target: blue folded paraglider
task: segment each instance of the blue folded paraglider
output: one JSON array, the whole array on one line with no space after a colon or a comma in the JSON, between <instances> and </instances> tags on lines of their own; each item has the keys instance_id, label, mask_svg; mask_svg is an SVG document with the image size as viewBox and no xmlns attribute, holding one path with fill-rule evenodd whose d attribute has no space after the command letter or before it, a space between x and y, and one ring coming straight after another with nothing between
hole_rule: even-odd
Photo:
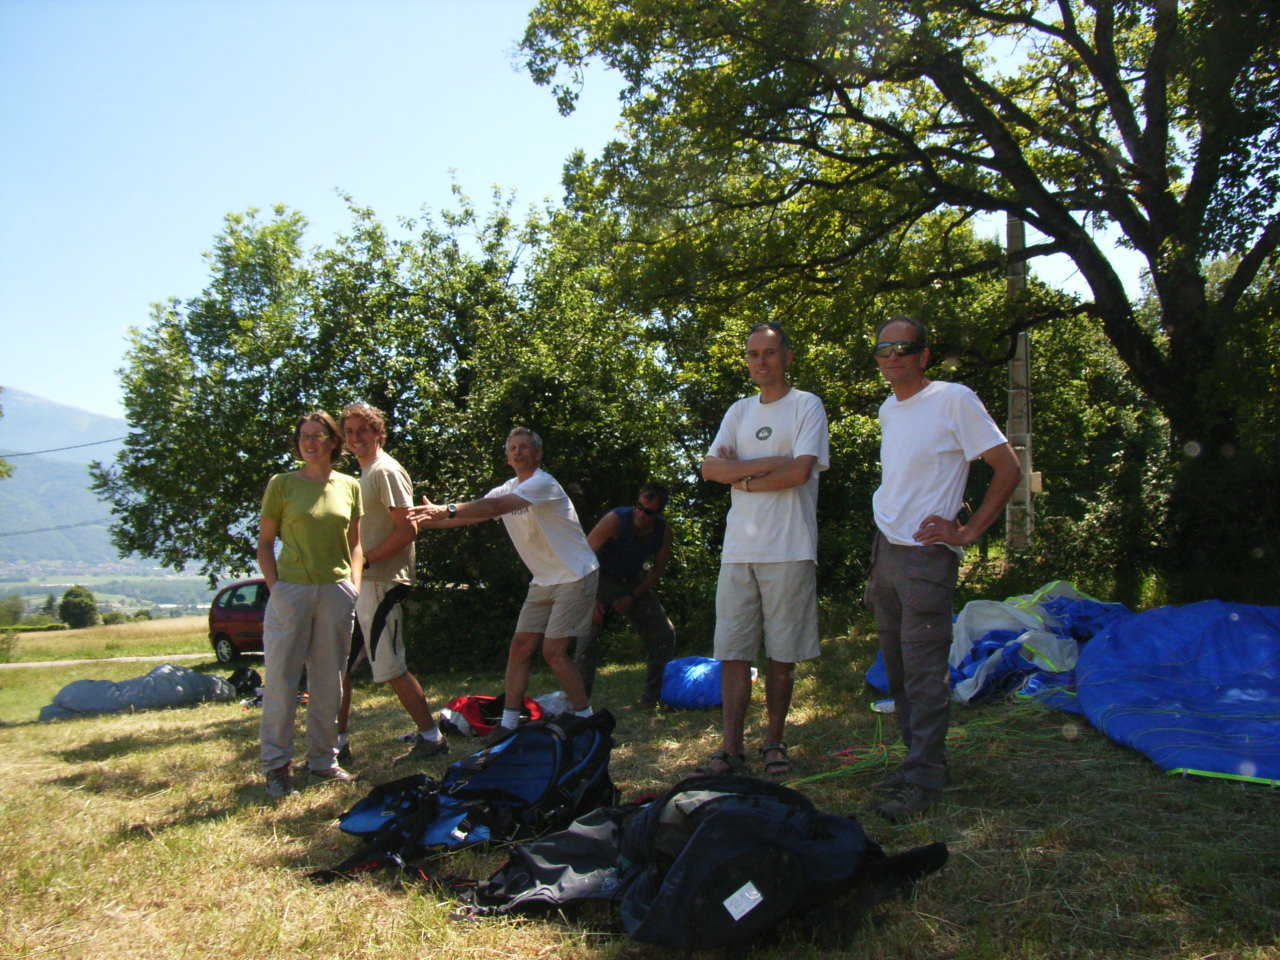
<instances>
[{"instance_id":1,"label":"blue folded paraglider","mask_svg":"<svg viewBox=\"0 0 1280 960\"><path fill-rule=\"evenodd\" d=\"M958 616L948 676L956 699L966 702L1018 686L1018 695L1054 708L1081 714L1111 739L1139 750L1165 771L1280 785L1280 608L1209 601L1178 607L1162 607L1136 614L1120 604L1099 602L1063 584L1008 602L976 601ZM973 637L963 629L966 611L980 603L975 623L998 623L1004 606L1035 615L1043 629L991 629ZM1073 669L1046 669L1046 637L1077 640L1079 655ZM888 679L879 655L865 678L873 687L888 692Z\"/></svg>"},{"instance_id":2,"label":"blue folded paraglider","mask_svg":"<svg viewBox=\"0 0 1280 960\"><path fill-rule=\"evenodd\" d=\"M1138 749L1165 771L1280 784L1280 608L1227 603L1212 600L1181 607L1160 607L1110 624L1083 646L1075 677L1078 702L1092 724L1116 741Z\"/></svg>"}]
</instances>

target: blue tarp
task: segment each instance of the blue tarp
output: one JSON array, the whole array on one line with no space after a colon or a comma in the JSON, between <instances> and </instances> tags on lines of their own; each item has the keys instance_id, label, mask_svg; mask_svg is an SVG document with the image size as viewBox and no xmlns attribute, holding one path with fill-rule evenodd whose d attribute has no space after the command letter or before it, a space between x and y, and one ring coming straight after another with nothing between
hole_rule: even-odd
<instances>
[{"instance_id":1,"label":"blue tarp","mask_svg":"<svg viewBox=\"0 0 1280 960\"><path fill-rule=\"evenodd\" d=\"M1206 601L1182 607L1161 607L1113 622L1082 646L1075 679L1078 703L1091 723L1112 739L1141 751L1166 771L1280 783L1280 608Z\"/></svg>"},{"instance_id":2,"label":"blue tarp","mask_svg":"<svg viewBox=\"0 0 1280 960\"><path fill-rule=\"evenodd\" d=\"M1114 740L1137 749L1166 771L1280 784L1280 608L1207 601L1182 607L1161 607L1137 615L1120 604L1100 602L1081 594L1068 584L1055 582L1028 596L1003 601L973 601L956 617L956 638L950 655L950 682L957 701L1009 689L1012 682L1021 682L1020 695L1057 709L1083 714L1091 724ZM1073 671L1026 655L1028 650L1053 653L1047 638L1078 640L1079 658ZM879 656L867 675L867 683L887 692L883 663ZM1016 616L1033 615L1043 628L1019 632Z\"/></svg>"}]
</instances>

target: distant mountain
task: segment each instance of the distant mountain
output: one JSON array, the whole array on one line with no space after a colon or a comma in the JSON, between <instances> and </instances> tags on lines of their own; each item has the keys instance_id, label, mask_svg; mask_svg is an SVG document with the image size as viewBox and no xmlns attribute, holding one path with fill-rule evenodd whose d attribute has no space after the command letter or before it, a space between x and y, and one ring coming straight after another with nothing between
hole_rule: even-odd
<instances>
[{"instance_id":1,"label":"distant mountain","mask_svg":"<svg viewBox=\"0 0 1280 960\"><path fill-rule=\"evenodd\" d=\"M87 464L95 460L107 461L113 459L123 445L119 441L126 433L127 421L88 412L7 387L0 389L0 407L4 411L0 423L0 456L15 452L42 451L56 451L38 454L44 458L66 463ZM29 458L22 457L9 460L12 466L17 466ZM110 443L96 444L105 440L114 440ZM59 449L72 446L77 449ZM94 446L79 446L90 443Z\"/></svg>"},{"instance_id":2,"label":"distant mountain","mask_svg":"<svg viewBox=\"0 0 1280 960\"><path fill-rule=\"evenodd\" d=\"M124 420L98 415L5 387L0 394L0 453L13 469L12 477L0 481L0 573L11 574L31 569L67 566L78 569L106 566L119 570L120 560L107 532L111 509L91 491L87 464L94 460L110 461L121 448L127 426ZM151 567L134 561L125 566ZM38 455L14 456L39 451Z\"/></svg>"}]
</instances>

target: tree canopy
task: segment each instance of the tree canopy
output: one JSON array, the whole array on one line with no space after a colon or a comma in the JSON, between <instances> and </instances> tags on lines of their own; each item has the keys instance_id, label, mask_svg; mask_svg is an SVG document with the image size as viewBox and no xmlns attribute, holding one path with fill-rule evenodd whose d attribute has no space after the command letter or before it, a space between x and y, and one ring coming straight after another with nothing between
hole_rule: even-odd
<instances>
[{"instance_id":1,"label":"tree canopy","mask_svg":"<svg viewBox=\"0 0 1280 960\"><path fill-rule=\"evenodd\" d=\"M1266 0L1057 0L925 0L897 5L825 0L745 0L734 4L656 0L618 5L601 0L544 0L534 9L523 44L532 78L553 87L563 110L572 110L583 65L597 58L623 75L625 131L581 177L625 212L626 237L654 256L679 250L684 261L655 293L683 299L749 294L776 280L834 303L851 280L873 272L884 292L930 291L931 285L1004 268L999 252L948 240L979 211L1024 219L1044 236L1022 255L1029 260L1057 253L1071 257L1092 294L1084 304L1031 294L1002 320L1007 333L1079 312L1098 322L1132 382L1169 422L1173 449L1186 453L1170 503L1170 555L1188 563L1179 592L1235 593L1243 563L1277 564L1274 547L1226 536L1219 489L1224 477L1264 491L1278 475L1273 438L1241 434L1237 411L1247 400L1235 375L1242 341L1259 352L1258 284L1273 284L1280 231L1280 8ZM1095 234L1112 228L1145 262L1153 310L1132 299ZM930 262L898 255L926 227L941 238ZM1209 263L1225 264L1210 281Z\"/></svg>"}]
</instances>

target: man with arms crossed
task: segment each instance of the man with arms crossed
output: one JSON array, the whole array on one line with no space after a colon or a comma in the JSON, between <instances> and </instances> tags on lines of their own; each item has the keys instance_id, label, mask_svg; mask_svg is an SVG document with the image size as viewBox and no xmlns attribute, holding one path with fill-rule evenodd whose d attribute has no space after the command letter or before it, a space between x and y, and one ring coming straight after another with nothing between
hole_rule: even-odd
<instances>
[{"instance_id":1,"label":"man with arms crossed","mask_svg":"<svg viewBox=\"0 0 1280 960\"><path fill-rule=\"evenodd\" d=\"M419 529L439 529L473 524L501 517L516 550L533 577L510 645L505 678L505 702L501 723L487 739L495 743L517 727L529 679L533 655L541 644L543 655L578 717L593 715L579 672L568 653L575 638L587 635L591 625L598 578L598 562L585 537L574 506L560 484L541 468L543 449L540 436L524 426L512 429L505 445L507 462L516 475L478 500L460 503L426 504L412 509L409 515Z\"/></svg>"},{"instance_id":2,"label":"man with arms crossed","mask_svg":"<svg viewBox=\"0 0 1280 960\"><path fill-rule=\"evenodd\" d=\"M448 746L431 713L421 685L406 665L402 600L415 578L414 526L408 515L412 504L412 482L402 465L382 449L386 435L384 414L368 404L358 403L347 406L342 413L343 440L359 461L361 490L366 512L360 529L366 567L355 609L375 682L389 684L419 729L411 749L393 762L419 761L447 753ZM347 725L350 711L351 689L349 673L345 680L338 721L340 761L351 762Z\"/></svg>"},{"instance_id":3,"label":"man with arms crossed","mask_svg":"<svg viewBox=\"0 0 1280 960\"><path fill-rule=\"evenodd\" d=\"M648 651L647 673L644 691L639 700L640 707L655 707L659 701L665 665L671 657L675 643L674 629L654 589L664 573L671 554L672 531L662 515L669 495L665 486L647 482L639 491L636 506L614 508L601 518L588 536L588 542L599 558L600 568L595 617L588 635L579 638L574 660L581 672L587 696L591 696L599 656L598 641L609 615L615 613L625 616L644 640ZM644 561L651 558L650 568L644 569Z\"/></svg>"},{"instance_id":4,"label":"man with arms crossed","mask_svg":"<svg viewBox=\"0 0 1280 960\"><path fill-rule=\"evenodd\" d=\"M875 810L895 822L926 809L949 780L944 748L949 709L948 658L952 635L952 599L962 552L995 521L1022 476L1017 456L974 392L963 385L926 379L929 352L924 324L910 316L897 316L877 330L874 357L893 393L880 407L882 482L872 498L876 532L866 598L873 612L907 756L899 770L872 788L886 796ZM970 461L980 457L992 467L993 476L978 510L963 524L958 522Z\"/></svg>"},{"instance_id":5,"label":"man with arms crossed","mask_svg":"<svg viewBox=\"0 0 1280 960\"><path fill-rule=\"evenodd\" d=\"M746 365L759 394L737 401L726 414L701 470L704 479L729 485L732 489L717 587L714 656L722 662L723 742L699 770L706 773L742 772L746 765L743 740L746 709L750 698L750 669L763 639L767 661L765 677L767 736L760 753L766 775L780 778L790 771L783 731L792 696L795 663L819 656L816 586L816 567L818 474L829 466L827 417L819 397L791 387L785 374L794 357L784 330L775 323L761 323L752 328L746 344Z\"/></svg>"}]
</instances>

